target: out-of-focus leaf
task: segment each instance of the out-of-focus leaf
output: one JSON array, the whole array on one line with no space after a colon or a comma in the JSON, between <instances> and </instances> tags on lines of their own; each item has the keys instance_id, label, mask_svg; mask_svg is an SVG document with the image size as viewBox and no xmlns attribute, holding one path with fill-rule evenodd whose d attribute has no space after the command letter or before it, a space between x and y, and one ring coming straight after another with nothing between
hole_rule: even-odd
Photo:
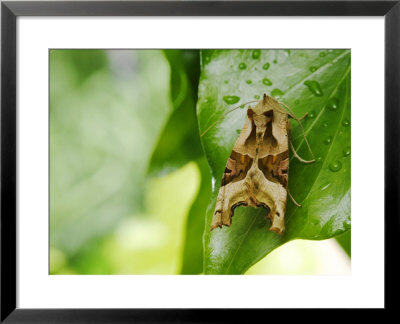
<instances>
[{"instance_id":1,"label":"out-of-focus leaf","mask_svg":"<svg viewBox=\"0 0 400 324\"><path fill-rule=\"evenodd\" d=\"M211 125L216 124L202 138L204 149L210 165L215 184L204 231L204 247L205 251L204 272L208 274L242 273L274 249L288 241L297 238L319 240L336 236L350 229L350 50L206 50L201 53L201 75L199 88L198 115L201 133ZM210 225L222 176L229 156L243 126L246 116L246 109L237 109L225 116L226 112L237 105L260 98L264 93L273 96L290 107L298 117L309 114L303 124L312 149L316 157L316 163L304 164L290 156L289 189L292 195L303 207L298 208L288 199L286 217L286 232L281 236L268 230L270 224L265 218L267 212L264 208L240 207L236 208L231 227L226 227L209 232ZM310 155L304 142L299 125L291 120L291 139L299 155L310 160Z\"/></svg>"},{"instance_id":2,"label":"out-of-focus leaf","mask_svg":"<svg viewBox=\"0 0 400 324\"><path fill-rule=\"evenodd\" d=\"M198 124L196 114L197 87L199 70L199 56L198 51L165 50L164 52L169 62L171 70L170 82L171 86L171 99L174 106L174 110L168 119L160 135L151 158L148 169L148 174L151 176L163 174L170 172L184 165L190 161L195 160L203 155L198 129Z\"/></svg>"},{"instance_id":3,"label":"out-of-focus leaf","mask_svg":"<svg viewBox=\"0 0 400 324\"><path fill-rule=\"evenodd\" d=\"M182 265L181 272L183 274L200 274L203 270L203 247L202 238L204 229L205 219L204 217L211 197L211 176L208 164L204 157L196 161L201 175L201 183L195 200L192 205L188 214L186 226Z\"/></svg>"},{"instance_id":4,"label":"out-of-focus leaf","mask_svg":"<svg viewBox=\"0 0 400 324\"><path fill-rule=\"evenodd\" d=\"M211 193L211 177L209 168L204 158L198 130L196 111L197 92L200 70L200 64L199 51L189 50L165 50L164 53L168 59L171 69L170 83L171 87L171 99L174 104L174 110L170 116L161 134L150 163L148 171L148 175L158 175L172 171L195 159L201 174L201 184L197 196L188 213L186 222L181 271L182 274L196 274L202 272L203 264L203 257L202 236L204 228L204 217L209 201Z\"/></svg>"},{"instance_id":5,"label":"out-of-focus leaf","mask_svg":"<svg viewBox=\"0 0 400 324\"><path fill-rule=\"evenodd\" d=\"M59 63L65 66L69 66L73 69L74 73L74 80L79 87L84 81L85 81L93 74L99 70L108 66L108 60L106 52L102 50L92 50L90 49L86 50L80 49L54 50L54 49L49 52L54 63L60 62Z\"/></svg>"},{"instance_id":6,"label":"out-of-focus leaf","mask_svg":"<svg viewBox=\"0 0 400 324\"><path fill-rule=\"evenodd\" d=\"M129 65L101 66L99 57L109 57L109 51L64 50L60 53L53 49L50 53L50 238L51 246L64 252L69 258L94 242L100 242L102 237L110 233L123 218L140 213L142 209L144 177L154 144L157 140L158 133L171 110L169 94L169 68L168 63L161 51L114 51L112 59L115 63L123 61ZM128 69L132 72L127 75L117 69ZM86 81L77 84L77 79Z\"/></svg>"},{"instance_id":7,"label":"out-of-focus leaf","mask_svg":"<svg viewBox=\"0 0 400 324\"><path fill-rule=\"evenodd\" d=\"M334 238L336 239L336 240L351 259L351 230L348 230L348 231Z\"/></svg>"}]
</instances>

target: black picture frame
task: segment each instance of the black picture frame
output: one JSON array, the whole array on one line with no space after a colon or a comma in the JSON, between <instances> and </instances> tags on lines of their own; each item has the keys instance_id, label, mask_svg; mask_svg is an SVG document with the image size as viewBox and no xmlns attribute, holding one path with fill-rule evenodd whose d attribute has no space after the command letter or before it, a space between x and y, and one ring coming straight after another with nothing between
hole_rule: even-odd
<instances>
[{"instance_id":1,"label":"black picture frame","mask_svg":"<svg viewBox=\"0 0 400 324\"><path fill-rule=\"evenodd\" d=\"M17 291L16 282L16 214L17 200L16 165L17 161L16 150L17 131L16 126L16 42L17 38L16 19L20 16L384 16L385 24L385 196L385 309L396 309L396 301L390 297L397 287L398 279L397 268L389 265L393 257L397 259L396 240L399 236L399 200L399 159L400 151L399 140L400 118L400 1L317 1L114 1L1 1L1 8L1 316L0 321L6 323L74 323L183 322L232 322L237 320L239 315L254 318L261 316L266 319L278 312L265 309L238 309L234 310L222 309L42 309L24 309L16 308ZM393 254L388 250L394 249Z\"/></svg>"}]
</instances>

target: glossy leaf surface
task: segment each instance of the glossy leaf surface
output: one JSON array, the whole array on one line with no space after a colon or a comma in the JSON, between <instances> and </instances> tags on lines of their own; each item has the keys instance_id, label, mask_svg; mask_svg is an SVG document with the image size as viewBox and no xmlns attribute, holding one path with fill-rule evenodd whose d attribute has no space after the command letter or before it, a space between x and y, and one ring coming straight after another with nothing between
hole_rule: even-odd
<instances>
[{"instance_id":1,"label":"glossy leaf surface","mask_svg":"<svg viewBox=\"0 0 400 324\"><path fill-rule=\"evenodd\" d=\"M206 227L204 233L204 247L205 251L204 272L208 274L242 273L274 249L288 241L299 238L318 240L334 237L350 229L350 128L350 50L206 50L201 53L201 74L197 110L201 134L213 125L202 137L203 146L211 168L214 183L212 198L207 212ZM281 236L268 230L270 225L265 218L268 211L262 208L236 207L231 226L209 232L210 225L222 176L226 163L245 121L247 105L241 109L236 109L226 115L227 112L244 103L260 99L264 93L272 96L290 107L298 118L308 112L308 116L302 123L317 162L305 165L290 155L289 182L289 189L292 195L303 207L298 208L289 199L286 212L286 232ZM298 123L292 120L290 137L299 155L305 159L311 159Z\"/></svg>"}]
</instances>

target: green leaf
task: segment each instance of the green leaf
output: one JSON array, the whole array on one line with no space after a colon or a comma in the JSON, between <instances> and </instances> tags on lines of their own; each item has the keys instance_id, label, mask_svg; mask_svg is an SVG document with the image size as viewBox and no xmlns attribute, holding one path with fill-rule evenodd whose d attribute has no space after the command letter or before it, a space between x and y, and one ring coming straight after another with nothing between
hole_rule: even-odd
<instances>
[{"instance_id":1,"label":"green leaf","mask_svg":"<svg viewBox=\"0 0 400 324\"><path fill-rule=\"evenodd\" d=\"M50 52L51 62L61 62L63 66L67 66L74 71L74 81L76 86L80 86L92 75L99 70L108 67L108 63L109 64L106 52L104 50L86 49L88 50L78 49L69 49L65 50L53 49Z\"/></svg>"},{"instance_id":2,"label":"green leaf","mask_svg":"<svg viewBox=\"0 0 400 324\"><path fill-rule=\"evenodd\" d=\"M195 200L192 205L188 214L185 233L182 267L181 270L181 274L200 274L203 270L203 254L202 237L205 223L204 216L211 197L211 176L209 167L206 159L203 157L196 161L201 175L201 183Z\"/></svg>"},{"instance_id":3,"label":"green leaf","mask_svg":"<svg viewBox=\"0 0 400 324\"><path fill-rule=\"evenodd\" d=\"M66 254L68 258L80 252L94 240L98 240L113 231L119 222L123 219L143 212L144 177L158 133L170 112L169 83L169 71L168 62L160 51L150 50L125 51L69 50L52 50L50 54L50 186L50 245ZM113 60L124 64L107 64ZM86 63L90 65L81 70Z\"/></svg>"},{"instance_id":4,"label":"green leaf","mask_svg":"<svg viewBox=\"0 0 400 324\"><path fill-rule=\"evenodd\" d=\"M200 72L199 51L189 50L165 50L164 53L170 65L171 74L170 78L171 94L174 110L169 117L160 135L148 168L148 175L152 176L164 174L173 171L191 161L196 161L201 174L201 184L196 197L187 215L187 221L185 227L185 237L183 243L181 274L197 274L203 272L203 253L202 238L204 227L204 217L211 195L211 177L209 167L204 156L200 140L196 111L197 91Z\"/></svg>"},{"instance_id":5,"label":"green leaf","mask_svg":"<svg viewBox=\"0 0 400 324\"><path fill-rule=\"evenodd\" d=\"M199 56L198 51L165 50L164 53L167 58L170 65L171 73L170 79L171 93L171 101L173 102L174 110L169 117L160 135L151 158L148 169L148 174L151 176L164 174L173 171L182 166L190 161L195 160L203 155L198 129L198 125L196 113L196 93L199 71Z\"/></svg>"},{"instance_id":6,"label":"green leaf","mask_svg":"<svg viewBox=\"0 0 400 324\"><path fill-rule=\"evenodd\" d=\"M336 240L346 253L351 259L351 230L349 230L344 233L334 238L336 239Z\"/></svg>"},{"instance_id":7,"label":"green leaf","mask_svg":"<svg viewBox=\"0 0 400 324\"><path fill-rule=\"evenodd\" d=\"M274 249L287 242L296 238L319 240L336 236L350 229L350 50L206 50L201 52L201 74L197 109L201 134L212 125L202 138L203 146L211 168L214 184L212 198L207 212L204 236L204 273L209 274L242 273ZM250 101L259 99L264 93L271 95L290 107L299 118L308 112L308 117L302 121L309 142L317 161L312 164L304 164L290 156L289 189L292 195L303 207L298 208L289 199L285 216L286 230L282 236L268 230L271 223L265 219L267 212L264 208L236 207L231 226L209 232L212 217L221 180L227 160L244 124L246 116L246 109L236 109L226 115L229 110ZM291 140L299 155L305 159L311 159L298 124L291 120Z\"/></svg>"}]
</instances>

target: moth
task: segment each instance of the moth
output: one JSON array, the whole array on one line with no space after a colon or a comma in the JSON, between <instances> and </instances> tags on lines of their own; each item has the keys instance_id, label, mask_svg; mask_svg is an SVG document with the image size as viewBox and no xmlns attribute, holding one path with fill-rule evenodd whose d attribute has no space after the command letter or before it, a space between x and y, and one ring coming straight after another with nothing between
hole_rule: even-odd
<instances>
[{"instance_id":1,"label":"moth","mask_svg":"<svg viewBox=\"0 0 400 324\"><path fill-rule=\"evenodd\" d=\"M265 95L254 107L248 107L246 121L228 159L222 179L212 220L210 231L223 225L230 227L235 208L241 206L265 207L268 211L267 217L271 223L270 230L282 235L285 229L285 215L288 195L299 208L300 206L293 198L288 190L289 174L289 146L292 149L294 156L304 163L313 163L315 159L305 135L304 129L300 121L308 115L306 114L300 118L296 117L289 107L270 96ZM290 127L289 116L299 123L305 140L313 159L308 161L301 158L297 153L290 139Z\"/></svg>"}]
</instances>

